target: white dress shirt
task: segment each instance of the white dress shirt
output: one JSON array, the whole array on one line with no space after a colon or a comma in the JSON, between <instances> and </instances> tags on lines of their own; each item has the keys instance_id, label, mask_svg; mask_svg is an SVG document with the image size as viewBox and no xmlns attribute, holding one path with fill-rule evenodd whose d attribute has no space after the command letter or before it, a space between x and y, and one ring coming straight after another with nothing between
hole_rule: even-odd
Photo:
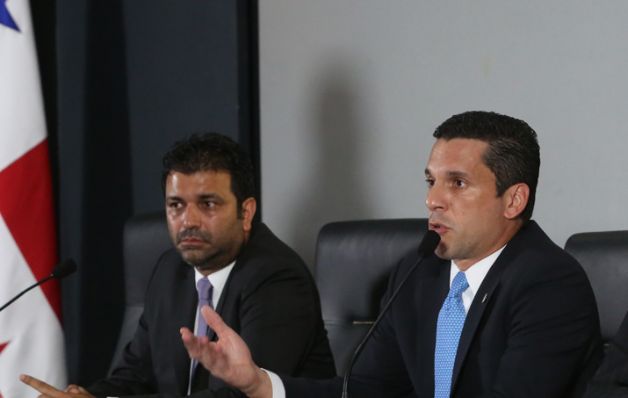
<instances>
[{"instance_id":1,"label":"white dress shirt","mask_svg":"<svg viewBox=\"0 0 628 398\"><path fill-rule=\"evenodd\" d=\"M465 313L468 313L469 309L478 290L485 277L490 269L505 247L505 245L493 253L472 265L464 272L469 286L462 294L463 305L465 309ZM450 287L456 274L460 271L458 267L452 259L450 267Z\"/></svg>"},{"instance_id":2,"label":"white dress shirt","mask_svg":"<svg viewBox=\"0 0 628 398\"><path fill-rule=\"evenodd\" d=\"M208 279L212 286L212 304L214 308L218 308L219 301L230 273L235 265L235 260L225 267L207 276ZM192 360L190 363L190 368L188 384L188 395L191 395L192 379L196 365L196 361ZM194 288L196 287L199 280L205 276L194 267L195 275L195 283ZM198 317L199 309L197 305L197 309L195 315L195 320L194 331L198 330Z\"/></svg>"}]
</instances>

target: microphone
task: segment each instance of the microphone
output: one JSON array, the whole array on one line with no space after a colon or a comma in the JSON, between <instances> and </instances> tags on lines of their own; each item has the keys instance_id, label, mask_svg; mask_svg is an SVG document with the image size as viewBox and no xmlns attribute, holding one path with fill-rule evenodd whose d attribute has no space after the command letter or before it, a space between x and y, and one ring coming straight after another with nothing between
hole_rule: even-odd
<instances>
[{"instance_id":1,"label":"microphone","mask_svg":"<svg viewBox=\"0 0 628 398\"><path fill-rule=\"evenodd\" d=\"M377 317L355 350L353 354L343 378L342 398L348 398L348 383L353 366L362 350L377 326L398 295L401 289L413 272L424 259L427 256L433 253L440 241L440 236L435 232L428 229L419 246L418 251L419 256L417 260L407 272L388 300L385 304Z\"/></svg>"},{"instance_id":2,"label":"microphone","mask_svg":"<svg viewBox=\"0 0 628 398\"><path fill-rule=\"evenodd\" d=\"M77 270L77 264L71 259L66 259L57 265L53 270L51 274L44 278L38 281L34 284L22 291L8 302L1 307L0 306L0 311L4 310L7 307L27 292L51 279L60 279L65 277L73 273Z\"/></svg>"},{"instance_id":3,"label":"microphone","mask_svg":"<svg viewBox=\"0 0 628 398\"><path fill-rule=\"evenodd\" d=\"M77 265L75 261L71 259L67 259L57 265L53 270L50 276L40 282L42 283L51 278L61 279L73 273L77 270Z\"/></svg>"}]
</instances>

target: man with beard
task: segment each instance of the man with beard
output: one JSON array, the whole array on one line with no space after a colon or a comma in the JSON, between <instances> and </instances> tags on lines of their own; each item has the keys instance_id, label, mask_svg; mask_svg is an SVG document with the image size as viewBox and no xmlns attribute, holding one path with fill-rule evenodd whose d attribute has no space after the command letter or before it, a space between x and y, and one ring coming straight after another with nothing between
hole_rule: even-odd
<instances>
[{"instance_id":1,"label":"man with beard","mask_svg":"<svg viewBox=\"0 0 628 398\"><path fill-rule=\"evenodd\" d=\"M164 253L159 259L147 289L144 311L135 334L110 376L85 389L71 384L64 393L50 388L44 394L57 397L84 396L169 396L222 397L241 396L241 392L231 389L189 358L180 338L179 329L183 326L213 340L216 336L199 314L200 304L211 305L247 343L256 362L267 369L295 376L327 378L335 375L334 364L322 320L318 293L308 269L298 255L275 236L265 224L253 222L257 204L254 195L253 169L248 157L235 142L219 134L206 134L178 142L163 158L163 185L168 226L175 248Z\"/></svg>"}]
</instances>

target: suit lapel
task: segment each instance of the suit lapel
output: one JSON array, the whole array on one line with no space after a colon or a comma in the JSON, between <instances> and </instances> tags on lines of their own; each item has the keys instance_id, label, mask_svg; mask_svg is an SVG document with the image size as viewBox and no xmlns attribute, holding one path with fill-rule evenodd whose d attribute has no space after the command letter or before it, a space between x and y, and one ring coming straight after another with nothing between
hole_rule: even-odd
<instances>
[{"instance_id":1,"label":"suit lapel","mask_svg":"<svg viewBox=\"0 0 628 398\"><path fill-rule=\"evenodd\" d=\"M243 262L241 258L237 258L234 266L228 276L222 291L221 295L218 299L217 305L215 305L215 310L232 329L234 326L230 324L230 316L234 313L233 308L233 301L231 292L239 293L241 289L237 283L237 276ZM210 328L208 335L208 339L211 341L216 340L216 334L214 330ZM230 286L235 283L235 288Z\"/></svg>"},{"instance_id":2,"label":"suit lapel","mask_svg":"<svg viewBox=\"0 0 628 398\"><path fill-rule=\"evenodd\" d=\"M466 318L459 342L452 377L452 392L453 392L464 362L470 347L477 332L478 327L486 309L493 298L495 290L499 285L504 267L510 262L507 247L497 259L485 277L474 298Z\"/></svg>"},{"instance_id":3,"label":"suit lapel","mask_svg":"<svg viewBox=\"0 0 628 398\"><path fill-rule=\"evenodd\" d=\"M531 236L542 232L538 226L534 221L530 221L525 224L509 242L497 259L487 274L474 298L465 322L459 343L452 376L452 387L451 391L453 396L457 382L471 345L478 331L479 325L489 304L494 300L496 294L495 290L499 286L504 270L513 265L516 261L517 254L521 252L522 248L530 243Z\"/></svg>"},{"instance_id":4,"label":"suit lapel","mask_svg":"<svg viewBox=\"0 0 628 398\"><path fill-rule=\"evenodd\" d=\"M194 330L196 308L198 300L195 288L194 269L188 265L182 262L179 264L180 270L176 275L177 281L174 285L174 293L172 297L178 302L172 306L174 312L171 314L173 325L180 325L188 327L190 330ZM180 343L175 351L174 360L174 367L176 374L179 390L186 394L188 386L189 378L190 359L182 343Z\"/></svg>"}]
</instances>

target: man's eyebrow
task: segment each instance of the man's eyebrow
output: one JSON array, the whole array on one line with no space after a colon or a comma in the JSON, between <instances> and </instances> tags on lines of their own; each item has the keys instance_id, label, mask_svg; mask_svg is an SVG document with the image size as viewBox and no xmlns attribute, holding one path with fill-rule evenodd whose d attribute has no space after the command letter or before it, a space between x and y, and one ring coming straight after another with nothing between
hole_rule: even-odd
<instances>
[{"instance_id":1,"label":"man's eyebrow","mask_svg":"<svg viewBox=\"0 0 628 398\"><path fill-rule=\"evenodd\" d=\"M197 197L198 199L203 200L212 199L222 201L223 199L223 197L215 193L202 193L204 194L199 194Z\"/></svg>"},{"instance_id":2,"label":"man's eyebrow","mask_svg":"<svg viewBox=\"0 0 628 398\"><path fill-rule=\"evenodd\" d=\"M446 172L447 177L450 178L468 178L469 174L465 172L461 171L453 170L455 171L450 171ZM424 172L426 177L427 176L431 176L432 174L428 168L426 168Z\"/></svg>"},{"instance_id":3,"label":"man's eyebrow","mask_svg":"<svg viewBox=\"0 0 628 398\"><path fill-rule=\"evenodd\" d=\"M217 200L223 200L222 196L218 194L214 193L202 193L196 196L196 198L200 200L214 199ZM183 200L180 196L176 195L167 195L166 198L168 200Z\"/></svg>"},{"instance_id":4,"label":"man's eyebrow","mask_svg":"<svg viewBox=\"0 0 628 398\"><path fill-rule=\"evenodd\" d=\"M459 171L450 171L446 173L449 178L468 178L469 174L465 172Z\"/></svg>"}]
</instances>

